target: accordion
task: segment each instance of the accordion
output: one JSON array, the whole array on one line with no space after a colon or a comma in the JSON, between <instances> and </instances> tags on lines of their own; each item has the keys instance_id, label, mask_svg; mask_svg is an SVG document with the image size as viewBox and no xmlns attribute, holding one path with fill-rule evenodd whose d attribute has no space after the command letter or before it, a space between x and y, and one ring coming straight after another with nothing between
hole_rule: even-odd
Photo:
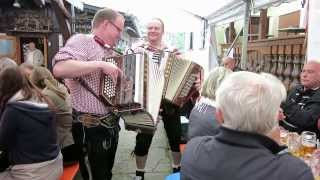
<instances>
[{"instance_id":1,"label":"accordion","mask_svg":"<svg viewBox=\"0 0 320 180\"><path fill-rule=\"evenodd\" d=\"M113 107L114 112L118 113L125 123L125 128L128 130L140 131L146 133L153 133L156 128L156 123L160 106L163 91L164 81L164 77L165 59L160 63L156 63L151 60L155 54L146 52L142 53L127 54L122 56L104 58L104 61L113 63L122 70L123 74L122 78L118 78L115 83L108 74L101 78L101 86L100 95L106 102L108 104ZM163 54L160 58L166 59Z\"/></svg>"},{"instance_id":2,"label":"accordion","mask_svg":"<svg viewBox=\"0 0 320 180\"><path fill-rule=\"evenodd\" d=\"M193 87L194 83L198 80L202 80L203 68L196 63L189 60L177 58L176 56L172 55L168 58L165 69L165 83L163 93L163 99L164 99L180 107L197 91Z\"/></svg>"}]
</instances>

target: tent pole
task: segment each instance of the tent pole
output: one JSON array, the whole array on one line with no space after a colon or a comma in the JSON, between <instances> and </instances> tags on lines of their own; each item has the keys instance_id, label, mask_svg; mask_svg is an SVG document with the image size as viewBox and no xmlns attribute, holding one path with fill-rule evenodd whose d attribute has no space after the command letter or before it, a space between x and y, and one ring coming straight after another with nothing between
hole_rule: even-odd
<instances>
[{"instance_id":1,"label":"tent pole","mask_svg":"<svg viewBox=\"0 0 320 180\"><path fill-rule=\"evenodd\" d=\"M244 21L243 32L242 48L241 59L241 69L246 70L247 65L247 55L248 37L248 31L249 27L250 13L251 0L244 0L246 4L245 13Z\"/></svg>"}]
</instances>

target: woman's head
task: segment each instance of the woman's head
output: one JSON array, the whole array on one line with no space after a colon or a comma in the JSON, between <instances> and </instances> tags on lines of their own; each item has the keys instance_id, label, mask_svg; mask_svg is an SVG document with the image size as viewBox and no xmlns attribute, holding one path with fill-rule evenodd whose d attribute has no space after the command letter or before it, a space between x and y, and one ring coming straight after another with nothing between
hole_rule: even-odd
<instances>
[{"instance_id":1,"label":"woman's head","mask_svg":"<svg viewBox=\"0 0 320 180\"><path fill-rule=\"evenodd\" d=\"M215 100L215 93L217 89L220 85L227 75L231 74L232 72L231 70L224 67L216 67L211 71L209 75L206 79L202 87L201 92L201 96L206 97L210 99Z\"/></svg>"},{"instance_id":2,"label":"woman's head","mask_svg":"<svg viewBox=\"0 0 320 180\"><path fill-rule=\"evenodd\" d=\"M2 109L4 105L8 102L8 100L20 90L22 90L23 95L24 99L28 99L32 97L33 92L31 83L29 82L25 76L20 70L18 67L11 67L4 69L0 74L0 101L1 109Z\"/></svg>"},{"instance_id":3,"label":"woman's head","mask_svg":"<svg viewBox=\"0 0 320 180\"><path fill-rule=\"evenodd\" d=\"M47 86L46 85L45 80L56 83L55 82L55 80L52 74L47 68L41 67L35 67L32 71L30 75L30 79L32 83L38 87L38 88L43 89Z\"/></svg>"}]
</instances>

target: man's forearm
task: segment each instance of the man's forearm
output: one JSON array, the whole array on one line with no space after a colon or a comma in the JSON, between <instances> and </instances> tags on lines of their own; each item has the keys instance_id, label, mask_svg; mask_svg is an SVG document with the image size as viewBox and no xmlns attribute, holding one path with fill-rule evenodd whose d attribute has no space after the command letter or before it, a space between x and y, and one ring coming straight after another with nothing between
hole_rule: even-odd
<instances>
[{"instance_id":1,"label":"man's forearm","mask_svg":"<svg viewBox=\"0 0 320 180\"><path fill-rule=\"evenodd\" d=\"M53 73L55 77L62 78L73 78L78 77L97 71L101 70L101 62L99 61L88 61L90 62L83 61L71 60L67 60L65 61L61 61L55 64L53 68Z\"/></svg>"}]
</instances>

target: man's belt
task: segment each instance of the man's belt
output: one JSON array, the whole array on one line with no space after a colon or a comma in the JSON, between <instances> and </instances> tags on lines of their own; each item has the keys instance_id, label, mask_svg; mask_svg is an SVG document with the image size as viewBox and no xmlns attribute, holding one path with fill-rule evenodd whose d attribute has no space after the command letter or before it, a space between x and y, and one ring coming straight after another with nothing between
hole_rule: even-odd
<instances>
[{"instance_id":1,"label":"man's belt","mask_svg":"<svg viewBox=\"0 0 320 180\"><path fill-rule=\"evenodd\" d=\"M109 114L104 116L91 114L87 113L83 113L77 116L79 117L77 118L83 125L84 126L89 128L94 127L96 127L100 125L105 127L108 128L113 128L117 126L118 124L119 117L111 113Z\"/></svg>"}]
</instances>

